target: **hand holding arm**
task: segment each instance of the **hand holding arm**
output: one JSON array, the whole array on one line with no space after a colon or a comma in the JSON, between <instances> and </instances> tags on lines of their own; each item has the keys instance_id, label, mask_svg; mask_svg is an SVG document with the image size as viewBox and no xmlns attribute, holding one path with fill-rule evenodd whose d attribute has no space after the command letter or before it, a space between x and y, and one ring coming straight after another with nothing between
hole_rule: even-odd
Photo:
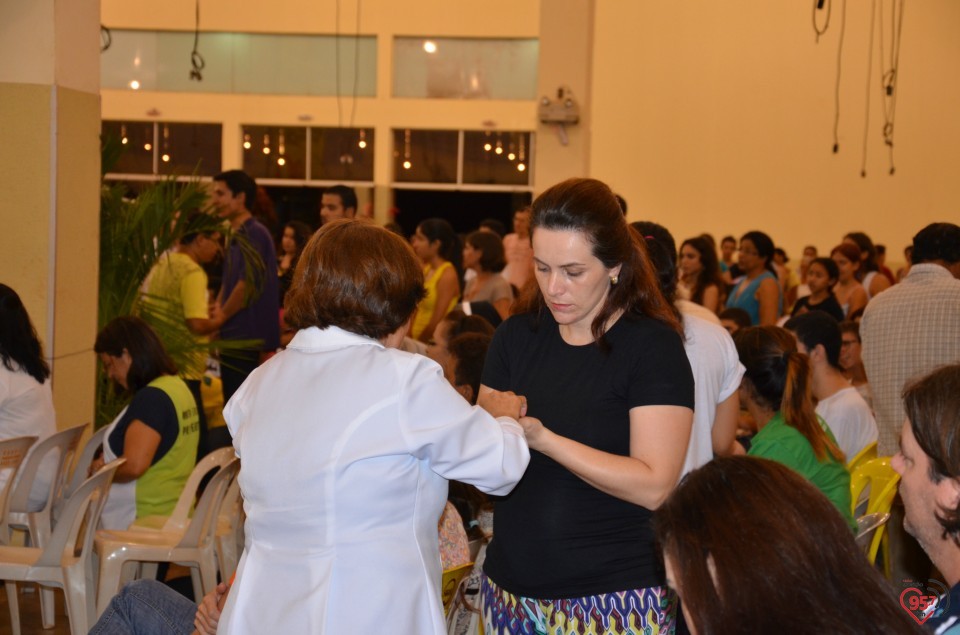
<instances>
[{"instance_id":1,"label":"hand holding arm","mask_svg":"<svg viewBox=\"0 0 960 635\"><path fill-rule=\"evenodd\" d=\"M230 588L224 583L220 583L216 588L205 596L199 605L195 618L194 624L196 629L195 633L199 635L215 635L222 609L224 605Z\"/></svg>"},{"instance_id":2,"label":"hand holding arm","mask_svg":"<svg viewBox=\"0 0 960 635\"><path fill-rule=\"evenodd\" d=\"M518 419L526 414L527 404L525 398L517 395L511 391L505 392L497 391L488 387L481 385L479 397L477 403L493 417L505 416Z\"/></svg>"}]
</instances>

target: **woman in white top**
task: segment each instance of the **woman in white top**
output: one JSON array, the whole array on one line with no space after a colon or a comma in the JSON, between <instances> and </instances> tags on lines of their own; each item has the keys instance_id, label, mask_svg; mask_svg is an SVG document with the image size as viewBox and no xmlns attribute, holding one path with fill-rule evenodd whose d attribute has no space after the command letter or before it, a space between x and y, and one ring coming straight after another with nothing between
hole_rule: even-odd
<instances>
[{"instance_id":1,"label":"woman in white top","mask_svg":"<svg viewBox=\"0 0 960 635\"><path fill-rule=\"evenodd\" d=\"M24 436L37 436L39 442L55 433L55 416L52 398L49 367L42 354L42 347L21 299L13 289L0 283L0 374L0 440ZM50 484L57 466L58 457L56 452L51 452L41 465L30 492L29 509L40 510L46 502ZM5 475L0 477L0 490L5 482Z\"/></svg>"},{"instance_id":2,"label":"woman in white top","mask_svg":"<svg viewBox=\"0 0 960 635\"><path fill-rule=\"evenodd\" d=\"M219 625L220 634L303 633L445 633L440 584L441 576L437 523L446 502L448 478L468 483L497 496L511 491L526 469L530 454L517 418L526 411L523 398L500 392L486 410L471 406L446 382L439 366L429 359L397 350L423 293L423 273L411 248L390 231L359 221L342 219L323 226L310 240L301 257L287 301L287 318L299 331L285 350L254 371L225 407L224 415L243 465L239 478L247 518L245 549Z\"/></svg>"}]
</instances>

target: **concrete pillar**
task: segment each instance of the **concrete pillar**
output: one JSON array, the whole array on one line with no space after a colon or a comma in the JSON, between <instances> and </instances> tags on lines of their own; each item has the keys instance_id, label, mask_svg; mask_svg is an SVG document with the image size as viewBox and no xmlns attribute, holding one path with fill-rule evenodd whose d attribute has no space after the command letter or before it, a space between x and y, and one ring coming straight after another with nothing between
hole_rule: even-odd
<instances>
[{"instance_id":1,"label":"concrete pillar","mask_svg":"<svg viewBox=\"0 0 960 635\"><path fill-rule=\"evenodd\" d=\"M100 120L99 89L99 0L0 0L0 194L0 280L18 291L26 305L48 357L52 359L54 400L60 429L93 420L95 359L92 349L97 323L99 228L99 142Z\"/></svg>"},{"instance_id":2,"label":"concrete pillar","mask_svg":"<svg viewBox=\"0 0 960 635\"><path fill-rule=\"evenodd\" d=\"M536 151L534 169L534 184L537 193L566 178L588 176L590 164L590 102L594 12L594 0L541 0L540 14L538 92L539 96L556 100L560 89L578 103L580 111L579 124L564 126L562 130L556 125L540 123L536 130Z\"/></svg>"}]
</instances>

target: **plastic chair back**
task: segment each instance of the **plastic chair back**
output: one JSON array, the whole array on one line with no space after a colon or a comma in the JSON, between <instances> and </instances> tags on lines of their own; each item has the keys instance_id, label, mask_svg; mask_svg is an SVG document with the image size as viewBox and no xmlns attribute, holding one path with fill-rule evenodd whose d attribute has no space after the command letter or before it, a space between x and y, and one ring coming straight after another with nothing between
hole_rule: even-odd
<instances>
[{"instance_id":1,"label":"plastic chair back","mask_svg":"<svg viewBox=\"0 0 960 635\"><path fill-rule=\"evenodd\" d=\"M877 447L877 442L875 441L862 449L852 458L848 461L847 466L848 471L852 474L857 469L864 463L872 459L877 458L878 454Z\"/></svg>"},{"instance_id":2,"label":"plastic chair back","mask_svg":"<svg viewBox=\"0 0 960 635\"><path fill-rule=\"evenodd\" d=\"M5 519L0 525L0 543L9 544L9 531L6 520L10 506L11 496L17 472L22 464L29 450L35 443L38 437L34 436L12 438L0 441L0 475L4 478L3 483L0 487L0 518Z\"/></svg>"},{"instance_id":3,"label":"plastic chair back","mask_svg":"<svg viewBox=\"0 0 960 635\"><path fill-rule=\"evenodd\" d=\"M212 451L201 459L194 468L185 484L175 507L169 517L157 516L151 516L138 519L130 529L147 528L173 532L178 531L184 531L190 522L191 512L198 497L200 487L207 475L213 470L222 468L237 457L233 447L225 447Z\"/></svg>"},{"instance_id":4,"label":"plastic chair back","mask_svg":"<svg viewBox=\"0 0 960 635\"><path fill-rule=\"evenodd\" d=\"M235 457L216 473L207 485L197 505L192 519L187 529L179 543L177 548L195 548L205 544L213 544L215 537L221 504L232 481L236 476L240 468L240 461Z\"/></svg>"},{"instance_id":5,"label":"plastic chair back","mask_svg":"<svg viewBox=\"0 0 960 635\"><path fill-rule=\"evenodd\" d=\"M890 462L891 457L879 457L865 462L851 473L851 497L852 509L854 517L877 512L888 512L892 497L885 507L880 503L884 502L882 495L892 481L894 495L896 490L896 484L899 480L899 476L893 469Z\"/></svg>"},{"instance_id":6,"label":"plastic chair back","mask_svg":"<svg viewBox=\"0 0 960 635\"><path fill-rule=\"evenodd\" d=\"M62 521L57 526L36 565L52 567L65 566L73 559L87 560L91 558L93 541L99 519L106 501L108 491L116 471L127 459L119 458L105 465L82 484L66 502L63 508ZM78 547L78 540L82 535L82 541Z\"/></svg>"},{"instance_id":7,"label":"plastic chair back","mask_svg":"<svg viewBox=\"0 0 960 635\"><path fill-rule=\"evenodd\" d=\"M64 473L64 467L71 462L76 452L80 439L88 424L83 424L56 433L34 445L18 473L14 489L11 495L10 513L29 513L29 497L36 477L45 459L55 450L59 450L59 460L50 485L46 503L42 509L48 512L51 508L54 497L62 487L61 481Z\"/></svg>"},{"instance_id":8,"label":"plastic chair back","mask_svg":"<svg viewBox=\"0 0 960 635\"><path fill-rule=\"evenodd\" d=\"M470 562L459 566L448 569L443 571L441 590L441 595L445 614L449 611L458 590L464 578L472 569L474 563Z\"/></svg>"},{"instance_id":9,"label":"plastic chair back","mask_svg":"<svg viewBox=\"0 0 960 635\"><path fill-rule=\"evenodd\" d=\"M105 425L93 433L86 443L77 460L71 476L64 486L59 498L55 501L54 510L55 521L59 516L60 509L65 501L70 498L80 485L86 481L90 467L98 450L101 449L109 426Z\"/></svg>"}]
</instances>

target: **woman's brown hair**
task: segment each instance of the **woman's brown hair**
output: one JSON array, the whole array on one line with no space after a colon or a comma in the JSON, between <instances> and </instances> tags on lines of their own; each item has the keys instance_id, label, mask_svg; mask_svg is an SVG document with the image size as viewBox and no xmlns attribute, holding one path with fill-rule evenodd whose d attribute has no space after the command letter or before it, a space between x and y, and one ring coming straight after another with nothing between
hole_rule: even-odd
<instances>
[{"instance_id":1,"label":"woman's brown hair","mask_svg":"<svg viewBox=\"0 0 960 635\"><path fill-rule=\"evenodd\" d=\"M334 326L378 340L394 332L409 320L424 294L422 268L411 247L396 234L363 220L341 219L324 225L310 239L303 251L296 268L292 285L285 302L285 319L294 329Z\"/></svg>"},{"instance_id":2,"label":"woman's brown hair","mask_svg":"<svg viewBox=\"0 0 960 635\"><path fill-rule=\"evenodd\" d=\"M760 326L740 330L735 334L734 339L739 358L746 370L744 379L748 381L752 396L762 405L774 411L781 411L786 424L796 429L808 440L818 460L824 460L828 454L838 461L844 461L844 454L823 429L815 412L813 403L809 359L798 351L795 338L786 330L772 326Z\"/></svg>"},{"instance_id":3,"label":"woman's brown hair","mask_svg":"<svg viewBox=\"0 0 960 635\"><path fill-rule=\"evenodd\" d=\"M830 501L803 477L777 462L753 457L721 457L688 474L655 514L655 531L665 559L669 559L674 576L672 583L679 592L694 630L700 635L757 634L780 633L883 634L924 632L899 605L894 589L866 559L841 515Z\"/></svg>"},{"instance_id":4,"label":"woman's brown hair","mask_svg":"<svg viewBox=\"0 0 960 635\"><path fill-rule=\"evenodd\" d=\"M573 178L553 186L537 197L532 206L531 236L539 229L581 232L592 246L593 255L609 269L621 264L617 284L611 286L604 303L593 322L591 328L594 339L603 350L608 346L603 336L606 324L615 313L622 310L627 318L645 316L666 324L682 336L682 327L673 310L663 295L644 242L636 232L630 230L615 196L607 185L595 179ZM545 309L543 297L538 285L532 285L518 302L515 312L539 312Z\"/></svg>"}]
</instances>

